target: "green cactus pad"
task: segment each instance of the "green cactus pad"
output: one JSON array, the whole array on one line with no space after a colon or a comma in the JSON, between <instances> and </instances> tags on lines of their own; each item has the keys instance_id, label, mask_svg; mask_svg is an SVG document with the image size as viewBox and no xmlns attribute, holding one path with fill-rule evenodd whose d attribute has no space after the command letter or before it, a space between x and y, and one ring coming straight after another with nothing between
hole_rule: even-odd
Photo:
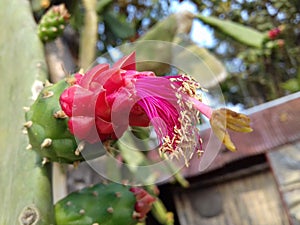
<instances>
[{"instance_id":1,"label":"green cactus pad","mask_svg":"<svg viewBox=\"0 0 300 225\"><path fill-rule=\"evenodd\" d=\"M64 163L72 163L76 161L82 161L83 157L79 154L74 154L77 148L77 144L75 138L69 131L67 123L67 118L61 110L59 102L59 98L61 94L69 85L65 80L63 80L53 85L48 86L43 89L37 99L25 115L26 121L27 121L24 125L27 129L30 142L31 148L39 153L43 157L47 158L50 161L54 161Z\"/></svg>"},{"instance_id":2,"label":"green cactus pad","mask_svg":"<svg viewBox=\"0 0 300 225\"><path fill-rule=\"evenodd\" d=\"M51 7L41 19L38 25L38 34L41 40L46 42L47 41L51 41L61 35L70 16L64 4L59 5Z\"/></svg>"},{"instance_id":3,"label":"green cactus pad","mask_svg":"<svg viewBox=\"0 0 300 225\"><path fill-rule=\"evenodd\" d=\"M267 36L263 33L256 30L250 27L245 26L235 22L227 20L222 20L213 16L205 16L203 15L199 14L195 16L205 23L217 29L223 33L231 37L237 41L248 46L258 48L262 48L264 43L266 40Z\"/></svg>"},{"instance_id":4,"label":"green cactus pad","mask_svg":"<svg viewBox=\"0 0 300 225\"><path fill-rule=\"evenodd\" d=\"M56 203L55 209L56 225L91 225L95 224L104 225L136 225L139 221L134 216L136 199L134 195L130 190L129 186L113 183L108 184L98 184L92 187L88 187L78 192L73 192L63 199Z\"/></svg>"}]
</instances>

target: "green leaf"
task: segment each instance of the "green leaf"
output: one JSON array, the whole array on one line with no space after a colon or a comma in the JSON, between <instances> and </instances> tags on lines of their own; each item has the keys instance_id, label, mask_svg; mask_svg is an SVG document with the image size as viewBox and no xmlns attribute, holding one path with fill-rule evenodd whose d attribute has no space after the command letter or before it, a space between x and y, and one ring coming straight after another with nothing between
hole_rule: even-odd
<instances>
[{"instance_id":1,"label":"green leaf","mask_svg":"<svg viewBox=\"0 0 300 225\"><path fill-rule=\"evenodd\" d=\"M101 14L106 7L111 3L114 1L111 0L99 0L101 1L97 1L97 5L96 9L97 13Z\"/></svg>"},{"instance_id":2,"label":"green leaf","mask_svg":"<svg viewBox=\"0 0 300 225\"><path fill-rule=\"evenodd\" d=\"M133 172L137 172L134 170L136 170L138 166L148 165L147 163L147 159L146 157L140 149L145 148L146 144L147 143L142 142L140 143L143 143L143 146L137 146L137 142L136 144L134 140L134 135L132 135L132 133L128 131L126 131L122 136L117 143L119 148L121 152L121 154L125 161L128 162L128 166L133 166Z\"/></svg>"},{"instance_id":3,"label":"green leaf","mask_svg":"<svg viewBox=\"0 0 300 225\"><path fill-rule=\"evenodd\" d=\"M287 81L281 84L282 88L291 92L296 92L300 90L300 85L297 79L295 78L291 78L293 79L290 79Z\"/></svg>"},{"instance_id":4,"label":"green leaf","mask_svg":"<svg viewBox=\"0 0 300 225\"><path fill-rule=\"evenodd\" d=\"M148 59L155 59L155 61L149 62L137 63L137 69L141 71L146 70L152 71L159 75L163 75L169 72L171 66L165 63L171 60L172 54L170 49L171 45L165 45L161 42L157 45L149 44L144 44L144 41L151 41L156 40L161 41L169 43L173 42L175 36L177 31L178 26L176 16L176 14L174 14L161 21L157 23L146 33L141 37L137 40L142 44L137 44L136 49L138 57Z\"/></svg>"},{"instance_id":5,"label":"green leaf","mask_svg":"<svg viewBox=\"0 0 300 225\"><path fill-rule=\"evenodd\" d=\"M147 33L140 38L139 37L139 41L152 40L158 40L172 42L175 36L177 31L178 25L176 17L176 14L173 14L171 15L165 19L155 24L151 29L147 31Z\"/></svg>"},{"instance_id":6,"label":"green leaf","mask_svg":"<svg viewBox=\"0 0 300 225\"><path fill-rule=\"evenodd\" d=\"M112 11L108 11L103 13L103 19L105 23L107 28L118 38L122 39L126 39L130 37L134 36L135 32L134 26L123 19Z\"/></svg>"},{"instance_id":7,"label":"green leaf","mask_svg":"<svg viewBox=\"0 0 300 225\"><path fill-rule=\"evenodd\" d=\"M173 64L185 69L185 71L181 71L197 79L204 88L208 88L217 85L221 82L226 79L227 75L226 69L222 62L206 49L197 45L193 42L189 40L182 38L179 35L176 39L178 44L183 47L184 47L184 51L174 52L173 55L177 56L173 58Z\"/></svg>"}]
</instances>

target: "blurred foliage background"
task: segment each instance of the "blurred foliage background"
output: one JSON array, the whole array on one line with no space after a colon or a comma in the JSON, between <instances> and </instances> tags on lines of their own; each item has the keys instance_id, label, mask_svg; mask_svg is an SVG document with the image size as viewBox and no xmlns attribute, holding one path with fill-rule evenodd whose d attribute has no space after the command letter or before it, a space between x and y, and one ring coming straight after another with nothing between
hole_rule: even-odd
<instances>
[{"instance_id":1,"label":"blurred foliage background","mask_svg":"<svg viewBox=\"0 0 300 225\"><path fill-rule=\"evenodd\" d=\"M274 42L269 42L258 48L249 46L234 39L227 33L201 22L203 27L213 33L210 46L198 44L198 52L204 49L209 50L201 54L213 54L225 65L227 72L226 78L219 79L226 101L236 104L241 103L246 108L298 91L300 87L300 72L299 68L300 52L300 2L296 0L264 0L260 1L246 0L202 0L184 1L160 0L67 0L63 1L55 0L31 0L33 10L37 21L50 6L61 3L65 3L71 15L70 24L63 35L67 42L78 68L85 67L91 63L92 59L106 52L112 47L118 46L124 43L140 40L165 40L182 44L182 40L191 42L190 29L193 24L191 18L185 17L179 17L168 24L162 25L162 21L167 18L175 11L187 8L192 9L193 13L208 16L214 16L222 20L228 20L236 22L246 27L251 27L267 36L270 30L280 27L282 30ZM97 25L92 28L87 26L95 16ZM95 52L90 56L89 44ZM84 37L88 34L89 36L84 44ZM197 35L202 36L201 32L195 31ZM159 32L153 32L154 27ZM183 30L181 24L185 24ZM96 37L94 41L92 37Z\"/></svg>"},{"instance_id":2,"label":"blurred foliage background","mask_svg":"<svg viewBox=\"0 0 300 225\"><path fill-rule=\"evenodd\" d=\"M267 48L261 49L250 48L234 41L219 32L214 32L215 40L215 44L211 50L216 53L219 58L226 63L230 75L226 81L222 85L225 94L231 102L242 102L248 107L300 90L300 73L299 68L300 52L300 2L296 0L272 0L254 1L240 0L224 1L216 0L214 1L193 1L198 7L200 12L216 16L223 19L227 19L252 27L261 32L267 32L275 27L284 26L284 31L280 34L280 38L284 41L284 45L280 47L271 49Z\"/></svg>"}]
</instances>

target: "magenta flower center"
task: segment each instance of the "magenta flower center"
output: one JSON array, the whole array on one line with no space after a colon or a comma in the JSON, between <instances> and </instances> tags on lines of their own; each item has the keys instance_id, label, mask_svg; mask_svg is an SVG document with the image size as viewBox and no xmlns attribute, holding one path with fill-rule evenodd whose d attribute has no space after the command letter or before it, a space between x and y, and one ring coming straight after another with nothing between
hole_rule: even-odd
<instances>
[{"instance_id":1,"label":"magenta flower center","mask_svg":"<svg viewBox=\"0 0 300 225\"><path fill-rule=\"evenodd\" d=\"M200 85L188 76L184 75L177 75L179 76L165 77L144 77L137 80L135 86L136 93L141 99L137 102L143 109L147 115L158 137L160 144L159 152L165 156L178 157L179 155L183 156L186 165L195 151L201 152L202 148L200 136L197 127L199 123L199 112L193 105L198 102L200 99L196 92Z\"/></svg>"}]
</instances>

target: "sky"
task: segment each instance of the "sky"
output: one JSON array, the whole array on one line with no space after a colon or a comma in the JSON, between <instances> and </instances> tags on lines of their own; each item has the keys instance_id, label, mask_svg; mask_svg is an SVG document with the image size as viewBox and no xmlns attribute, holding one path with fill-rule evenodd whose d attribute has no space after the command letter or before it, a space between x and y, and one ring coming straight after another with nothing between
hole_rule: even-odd
<instances>
[{"instance_id":1,"label":"sky","mask_svg":"<svg viewBox=\"0 0 300 225\"><path fill-rule=\"evenodd\" d=\"M191 32L191 39L197 44L201 46L209 48L213 46L214 44L213 32L211 28L208 26L199 21L200 20L194 19L193 24ZM196 6L191 2L185 1L184 1L180 3L176 1L172 1L171 3L170 10L173 14L174 13L184 10L187 10L195 14L199 13Z\"/></svg>"}]
</instances>

